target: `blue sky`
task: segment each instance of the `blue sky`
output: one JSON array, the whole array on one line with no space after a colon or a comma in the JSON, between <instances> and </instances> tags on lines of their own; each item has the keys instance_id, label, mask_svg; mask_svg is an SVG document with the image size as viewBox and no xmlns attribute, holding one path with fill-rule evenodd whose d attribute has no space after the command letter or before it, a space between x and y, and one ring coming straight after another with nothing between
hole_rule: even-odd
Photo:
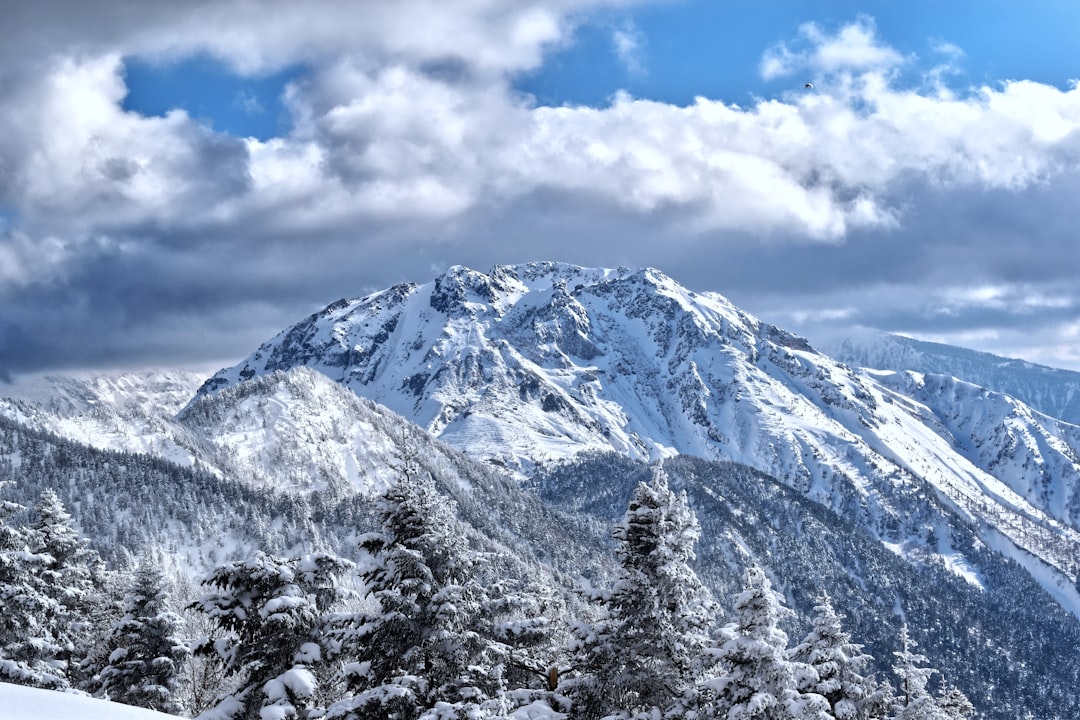
<instances>
[{"instance_id":1,"label":"blue sky","mask_svg":"<svg viewBox=\"0 0 1080 720\"><path fill-rule=\"evenodd\" d=\"M1080 68L1073 46L1080 6L1070 2L781 1L625 0L397 0L192 0L186 3L146 3L139 0L41 0L16 4L0 54L0 347L0 374L78 367L215 366L233 362L280 329L339 297L357 296L404 280L424 282L454 263L476 266L549 259L599 266L655 266L696 290L715 290L766 320L815 338L870 327L1080 370L1080 210L1074 200L1080 185Z\"/></svg>"},{"instance_id":2,"label":"blue sky","mask_svg":"<svg viewBox=\"0 0 1080 720\"><path fill-rule=\"evenodd\" d=\"M286 85L301 76L303 68L295 67L249 76L238 74L222 61L206 54L157 62L135 56L124 59L124 76L128 92L122 108L148 116L162 116L178 107L220 132L238 136L251 136L267 139L287 133L291 125L289 114L282 101Z\"/></svg>"},{"instance_id":3,"label":"blue sky","mask_svg":"<svg viewBox=\"0 0 1080 720\"><path fill-rule=\"evenodd\" d=\"M622 88L634 95L685 105L699 94L735 103L749 103L754 96L773 95L799 86L801 78L767 81L760 77L759 66L763 49L788 39L800 24L811 21L827 27L839 27L862 15L873 18L883 39L903 54L918 56L908 74L910 83L941 54L933 48L944 42L963 49L964 56L956 61L957 84L979 84L1018 77L1063 85L1069 78L1061 61L1075 50L1075 24L1080 21L1080 6L1066 2L1017 3L1004 0L935 2L931 0L845 0L813 2L781 0L765 3L742 0L723 2L699 0L648 5L629 11L605 13L581 30L575 43L552 58L541 70L519 84L545 102L602 103L615 91ZM612 32L621 30L637 38L639 49L634 54L639 67L628 68L612 51Z\"/></svg>"},{"instance_id":4,"label":"blue sky","mask_svg":"<svg viewBox=\"0 0 1080 720\"><path fill-rule=\"evenodd\" d=\"M739 104L798 90L814 77L762 78L760 68L763 50L789 39L801 23L812 22L835 29L861 16L872 18L882 39L912 61L901 72L906 83L916 85L924 81L922 75L946 58L951 64L950 84L958 89L1010 79L1028 79L1064 88L1080 70L1061 61L1075 53L1075 27L1080 26L1080 5L1066 1L1021 3L1011 0L897 1L893 0L773 0L767 4L750 0L675 0L653 4L595 10L577 19L577 25L563 45L550 51L542 66L515 75L513 85L545 105L577 104L603 107L619 92L685 106L699 95ZM288 83L304 75L300 66L246 75L236 73L224 61L205 54L176 59L126 58L125 66L128 94L123 107L148 115L161 115L178 106L223 132L266 139L289 131L290 118L281 98Z\"/></svg>"}]
</instances>

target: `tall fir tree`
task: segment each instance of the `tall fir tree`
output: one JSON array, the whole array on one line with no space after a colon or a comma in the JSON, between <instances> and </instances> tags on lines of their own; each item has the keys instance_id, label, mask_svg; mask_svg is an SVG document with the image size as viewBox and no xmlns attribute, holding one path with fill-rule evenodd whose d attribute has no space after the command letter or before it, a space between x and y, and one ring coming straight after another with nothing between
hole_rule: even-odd
<instances>
[{"instance_id":1,"label":"tall fir tree","mask_svg":"<svg viewBox=\"0 0 1080 720\"><path fill-rule=\"evenodd\" d=\"M781 619L793 613L784 604L782 596L773 589L763 570L755 566L747 571L744 590L737 595L734 602L735 622L724 629L727 640L715 652L720 664L722 674L705 682L699 717L729 720L829 720L829 703L819 694L799 691L797 679L802 674L804 682L813 682L813 669L807 666L798 667L787 659L787 635L780 627Z\"/></svg>"},{"instance_id":2,"label":"tall fir tree","mask_svg":"<svg viewBox=\"0 0 1080 720\"><path fill-rule=\"evenodd\" d=\"M179 698L179 688L184 664L191 652L180 637L182 619L168 608L168 598L161 571L145 559L138 568L124 600L121 617L113 627L105 641L109 654L103 667L95 678L96 693L114 701L172 714L180 714L184 709Z\"/></svg>"},{"instance_id":3,"label":"tall fir tree","mask_svg":"<svg viewBox=\"0 0 1080 720\"><path fill-rule=\"evenodd\" d=\"M929 660L926 656L916 651L918 644L910 636L908 625L904 623L901 628L901 650L894 653L896 660L893 670L899 679L898 694L894 702L892 720L961 720L969 716L974 709L967 697L957 689L943 684L942 693L939 697L934 697L929 690L930 679L940 671L928 665Z\"/></svg>"},{"instance_id":4,"label":"tall fir tree","mask_svg":"<svg viewBox=\"0 0 1080 720\"><path fill-rule=\"evenodd\" d=\"M839 720L879 720L886 717L892 694L891 687L877 683L873 678L863 674L873 661L872 657L862 651L862 646L851 642L850 636L842 629L840 620L829 597L826 593L816 605L811 630L803 641L790 652L791 659L809 666L815 672L804 673L798 690L816 693L826 698L833 716Z\"/></svg>"},{"instance_id":5,"label":"tall fir tree","mask_svg":"<svg viewBox=\"0 0 1080 720\"><path fill-rule=\"evenodd\" d=\"M252 720L269 717L279 720L303 720L319 709L315 705L317 682L313 667L322 661L321 631L323 618L336 598L337 578L346 566L346 562L325 552L285 559L258 553L247 560L230 562L218 567L203 584L212 590L190 606L215 621L218 633L197 644L194 653L219 658L237 690L219 700L217 706L201 717Z\"/></svg>"},{"instance_id":6,"label":"tall fir tree","mask_svg":"<svg viewBox=\"0 0 1080 720\"><path fill-rule=\"evenodd\" d=\"M406 471L377 502L382 531L364 536L360 544L372 560L361 572L373 610L340 615L332 624L336 656L348 661L345 671L348 695L330 708L327 717L355 720L406 720L421 718L476 718L500 705L504 665L515 640L528 640L526 636L512 637L517 630L536 632L543 625L523 618L523 624L497 622L498 615L513 607L493 599L477 578L476 556L470 551L451 502L438 494L430 477Z\"/></svg>"},{"instance_id":7,"label":"tall fir tree","mask_svg":"<svg viewBox=\"0 0 1080 720\"><path fill-rule=\"evenodd\" d=\"M567 680L565 691L572 699L574 717L596 718L619 714L645 717L657 712L678 716L694 703L694 691L705 670L703 663L717 607L691 565L700 531L697 520L684 495L671 492L663 471L658 469L649 483L639 483L623 517L614 530L621 573L611 590L595 597L606 614L596 623L580 623L575 629L571 650L579 675Z\"/></svg>"},{"instance_id":8,"label":"tall fir tree","mask_svg":"<svg viewBox=\"0 0 1080 720\"><path fill-rule=\"evenodd\" d=\"M43 492L36 507L37 520L32 527L35 554L49 558L46 563L38 567L41 585L46 595L55 602L56 612L47 616L49 629L57 645L52 663L63 670L69 682L81 681L79 670L83 661L92 651L92 644L107 630L96 623L108 614L101 611L106 603L104 565L87 540L79 536L73 518L55 492L50 489Z\"/></svg>"},{"instance_id":9,"label":"tall fir tree","mask_svg":"<svg viewBox=\"0 0 1080 720\"><path fill-rule=\"evenodd\" d=\"M19 506L5 502L0 521L0 598L3 602L4 618L0 623L0 676L12 682L50 688L67 688L82 680L79 671L93 641L102 631L93 622L102 615L97 611L104 602L100 589L104 584L102 564L87 542L79 537L72 518L55 492L47 489L42 494L36 507L36 520L31 526L19 526L11 521Z\"/></svg>"},{"instance_id":10,"label":"tall fir tree","mask_svg":"<svg viewBox=\"0 0 1080 720\"><path fill-rule=\"evenodd\" d=\"M19 522L18 517L26 512L24 506L5 500L0 500L0 607L4 608L0 614L0 681L53 689L69 687L66 672L52 660L62 651L62 639L56 637L50 619L61 616L64 612L58 601L47 594L42 582L43 573L52 561L51 557L31 550L40 545L31 528ZM0 492L11 483L3 481L0 485Z\"/></svg>"}]
</instances>

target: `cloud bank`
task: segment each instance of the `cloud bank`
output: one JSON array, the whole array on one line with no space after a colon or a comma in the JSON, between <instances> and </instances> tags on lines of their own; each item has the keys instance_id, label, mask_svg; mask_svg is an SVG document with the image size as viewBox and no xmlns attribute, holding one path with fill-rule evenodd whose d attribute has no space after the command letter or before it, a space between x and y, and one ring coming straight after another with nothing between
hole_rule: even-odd
<instances>
[{"instance_id":1,"label":"cloud bank","mask_svg":"<svg viewBox=\"0 0 1080 720\"><path fill-rule=\"evenodd\" d=\"M1045 362L1080 362L1060 339L1076 333L1080 260L1072 236L1080 150L1080 91L1021 80L950 90L938 65L917 88L900 83L900 71L917 61L887 46L868 17L833 29L803 24L791 40L763 50L761 75L813 77L815 88L741 106L703 97L684 107L616 93L604 107L540 106L513 83L573 39L574 28L605 3L484 0L376 2L221 2L156 4L119 0L74 4L38 2L13 19L15 41L0 57L0 367L15 372L74 365L228 360L317 306L406 279L422 281L449 263L493 264L551 257L590 265L653 264L696 288L718 291L779 323L832 317L935 337L979 337ZM180 109L158 118L124 111L124 57L167 60L199 53L219 57L240 73L261 73L299 64L304 70L285 92L292 130L267 142L218 133ZM613 50L634 63L641 40L630 25Z\"/></svg>"}]
</instances>

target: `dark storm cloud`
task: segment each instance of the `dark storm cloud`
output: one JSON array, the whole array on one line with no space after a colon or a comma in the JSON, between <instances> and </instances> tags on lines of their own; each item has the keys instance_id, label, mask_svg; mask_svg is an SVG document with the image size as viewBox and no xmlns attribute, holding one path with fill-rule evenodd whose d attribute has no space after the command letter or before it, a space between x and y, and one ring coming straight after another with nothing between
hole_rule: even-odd
<instances>
[{"instance_id":1,"label":"dark storm cloud","mask_svg":"<svg viewBox=\"0 0 1080 720\"><path fill-rule=\"evenodd\" d=\"M186 365L240 358L280 330L340 297L356 297L396 282L428 278L437 260L421 246L389 231L361 242L351 233L293 237L189 232L159 232L145 238L126 237L122 243L84 249L57 279L28 284L0 296L0 372L17 373L54 368L141 366L149 364Z\"/></svg>"}]
</instances>

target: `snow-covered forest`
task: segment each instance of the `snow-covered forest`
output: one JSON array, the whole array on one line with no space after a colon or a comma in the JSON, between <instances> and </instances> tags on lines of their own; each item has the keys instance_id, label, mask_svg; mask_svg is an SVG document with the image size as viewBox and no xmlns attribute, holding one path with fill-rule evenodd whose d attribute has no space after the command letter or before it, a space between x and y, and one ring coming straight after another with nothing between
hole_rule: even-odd
<instances>
[{"instance_id":1,"label":"snow-covered forest","mask_svg":"<svg viewBox=\"0 0 1080 720\"><path fill-rule=\"evenodd\" d=\"M382 466L393 490L403 476L432 485L437 493L424 501L440 520L430 526L461 558L442 571L461 596L440 598L469 609L471 625L459 628L473 644L465 679L477 689L466 708L525 717L580 717L569 703L588 703L591 686L616 676L632 678L670 660L651 658L641 650L666 636L637 633L638 627L659 627L656 604L647 622L622 614L636 584L662 586L670 571L681 569L685 596L669 596L686 636L680 657L692 667L670 709L686 714L709 706L725 672L724 648L739 620L738 600L756 567L770 581L778 609L774 625L788 640L774 650L788 662L810 662L794 650L808 640L828 595L843 632L870 658L857 671L902 693L896 652L920 652L928 658L915 666L936 669L924 686L940 705L954 682L973 703L975 718L1069 718L1076 701L1075 667L1066 649L1080 645L1075 619L1048 603L1026 571L987 550L958 526L948 529L952 545L974 561L982 586L976 586L929 558L916 567L832 512L752 468L685 457L665 460L662 477L685 508L671 516L684 530L664 568L634 565L627 510L656 479L657 467L612 454L590 454L551 466L524 484L462 456L390 414L373 420L372 436L392 439ZM9 633L1 651L9 670L26 682L117 699L129 681L107 662L140 622L120 621L152 592L137 587L159 583L164 612L155 622L177 654L165 665L178 674L169 698L187 715L222 716L248 675L254 639L282 635L261 626L239 624L229 594L298 611L278 619L318 639L290 642L273 678L260 674L262 686L248 684L257 717L287 712L286 702L311 716L374 690L357 644L375 613L401 599L393 578L375 572L396 551L378 497L332 488L306 493L263 488L144 455L95 449L0 418L0 474L15 480L4 487L4 582L20 573L21 602L38 610L4 618ZM41 530L53 523L72 550L59 552L84 570L50 569ZM643 660L632 667L590 666L580 655L604 653L621 663L632 657L611 644L621 632ZM53 639L20 645L20 621ZM314 690L311 699L291 698L291 684ZM48 594L62 574L74 591ZM266 683L284 675L272 702L266 694ZM623 709L621 701L594 709L609 716ZM496 624L523 634L517 639L495 633ZM694 576L709 592L694 597Z\"/></svg>"},{"instance_id":2,"label":"snow-covered forest","mask_svg":"<svg viewBox=\"0 0 1080 720\"><path fill-rule=\"evenodd\" d=\"M100 556L80 536L56 492L45 491L32 509L4 500L0 531L0 676L5 682L57 690L73 690L135 706L208 720L314 718L353 720L373 718L623 718L945 719L971 717L973 706L961 692L939 677L904 628L890 676L874 676L871 658L850 635L828 595L819 597L805 637L792 642L780 625L791 612L761 567L751 566L726 615L692 567L700 528L684 492L672 492L662 468L637 486L621 520L613 527L617 569L607 586L587 589L573 618L564 618L549 590L498 576L489 557L471 548L454 506L408 458L397 468L400 478L377 499L378 529L359 537L357 562L322 551L286 558L261 552L217 566L198 588L177 588L149 555L127 570L106 570Z\"/></svg>"}]
</instances>

